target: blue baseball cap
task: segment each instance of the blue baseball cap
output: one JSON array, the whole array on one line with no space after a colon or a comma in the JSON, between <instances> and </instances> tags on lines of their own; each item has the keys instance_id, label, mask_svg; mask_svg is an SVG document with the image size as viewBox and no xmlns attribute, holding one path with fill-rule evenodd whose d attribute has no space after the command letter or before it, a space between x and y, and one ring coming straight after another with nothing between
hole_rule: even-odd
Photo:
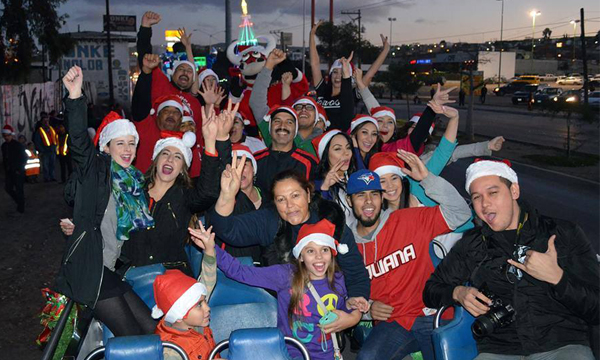
<instances>
[{"instance_id":1,"label":"blue baseball cap","mask_svg":"<svg viewBox=\"0 0 600 360\"><path fill-rule=\"evenodd\" d=\"M380 182L380 177L374 172L370 171L366 169L361 169L350 175L347 185L347 194L350 195L365 191L375 190L376 191L383 191Z\"/></svg>"}]
</instances>

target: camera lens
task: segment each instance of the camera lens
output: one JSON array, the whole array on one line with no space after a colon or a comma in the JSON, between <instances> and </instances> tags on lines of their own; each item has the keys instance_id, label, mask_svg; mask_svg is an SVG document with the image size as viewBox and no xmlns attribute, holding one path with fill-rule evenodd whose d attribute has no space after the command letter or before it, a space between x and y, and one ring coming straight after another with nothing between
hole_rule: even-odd
<instances>
[{"instance_id":1,"label":"camera lens","mask_svg":"<svg viewBox=\"0 0 600 360\"><path fill-rule=\"evenodd\" d=\"M475 319L472 325L471 329L473 334L478 337L482 337L491 334L494 330L494 323L492 319L486 315L482 315Z\"/></svg>"}]
</instances>

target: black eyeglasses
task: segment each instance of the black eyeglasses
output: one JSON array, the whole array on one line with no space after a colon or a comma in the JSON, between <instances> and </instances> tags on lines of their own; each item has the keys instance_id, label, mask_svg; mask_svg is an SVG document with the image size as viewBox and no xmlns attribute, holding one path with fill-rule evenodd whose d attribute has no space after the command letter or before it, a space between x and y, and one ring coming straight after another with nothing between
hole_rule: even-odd
<instances>
[{"instance_id":1,"label":"black eyeglasses","mask_svg":"<svg viewBox=\"0 0 600 360\"><path fill-rule=\"evenodd\" d=\"M309 110L315 111L315 107L313 105L309 104L298 104L294 106L294 110L295 110L298 112L303 110L303 109L308 111Z\"/></svg>"}]
</instances>

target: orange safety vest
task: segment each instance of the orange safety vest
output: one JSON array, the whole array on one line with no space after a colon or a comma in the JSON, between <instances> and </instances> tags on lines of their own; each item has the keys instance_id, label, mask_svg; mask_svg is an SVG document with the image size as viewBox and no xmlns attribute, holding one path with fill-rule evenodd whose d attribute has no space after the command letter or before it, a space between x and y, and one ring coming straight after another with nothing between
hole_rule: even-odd
<instances>
[{"instance_id":1,"label":"orange safety vest","mask_svg":"<svg viewBox=\"0 0 600 360\"><path fill-rule=\"evenodd\" d=\"M56 144L57 142L56 154L60 156L65 156L67 155L69 150L68 148L67 141L69 136L67 133L64 139L64 143L63 141L62 143L58 135L56 135Z\"/></svg>"},{"instance_id":2,"label":"orange safety vest","mask_svg":"<svg viewBox=\"0 0 600 360\"><path fill-rule=\"evenodd\" d=\"M57 135L54 129L50 126L49 125L50 132L49 134L45 131L43 127L39 127L40 136L45 147L46 146L57 145Z\"/></svg>"},{"instance_id":3,"label":"orange safety vest","mask_svg":"<svg viewBox=\"0 0 600 360\"><path fill-rule=\"evenodd\" d=\"M28 158L27 162L25 166L25 170L26 176L36 176L40 174L40 161L36 151L32 152L28 149L26 149L26 153L28 157Z\"/></svg>"}]
</instances>

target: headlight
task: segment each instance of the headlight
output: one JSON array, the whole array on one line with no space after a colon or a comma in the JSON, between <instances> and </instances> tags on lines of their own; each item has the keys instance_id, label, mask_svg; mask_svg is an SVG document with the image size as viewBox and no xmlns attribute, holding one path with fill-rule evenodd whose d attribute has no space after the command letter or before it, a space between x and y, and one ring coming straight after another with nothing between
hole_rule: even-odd
<instances>
[{"instance_id":1,"label":"headlight","mask_svg":"<svg viewBox=\"0 0 600 360\"><path fill-rule=\"evenodd\" d=\"M558 101L558 97L555 96L553 99L553 101L557 102Z\"/></svg>"},{"instance_id":2,"label":"headlight","mask_svg":"<svg viewBox=\"0 0 600 360\"><path fill-rule=\"evenodd\" d=\"M497 87L494 89L494 92L498 92L500 89L501 88Z\"/></svg>"},{"instance_id":3,"label":"headlight","mask_svg":"<svg viewBox=\"0 0 600 360\"><path fill-rule=\"evenodd\" d=\"M567 102L574 102L576 101L576 97L575 96L571 96L567 98L566 101Z\"/></svg>"}]
</instances>

